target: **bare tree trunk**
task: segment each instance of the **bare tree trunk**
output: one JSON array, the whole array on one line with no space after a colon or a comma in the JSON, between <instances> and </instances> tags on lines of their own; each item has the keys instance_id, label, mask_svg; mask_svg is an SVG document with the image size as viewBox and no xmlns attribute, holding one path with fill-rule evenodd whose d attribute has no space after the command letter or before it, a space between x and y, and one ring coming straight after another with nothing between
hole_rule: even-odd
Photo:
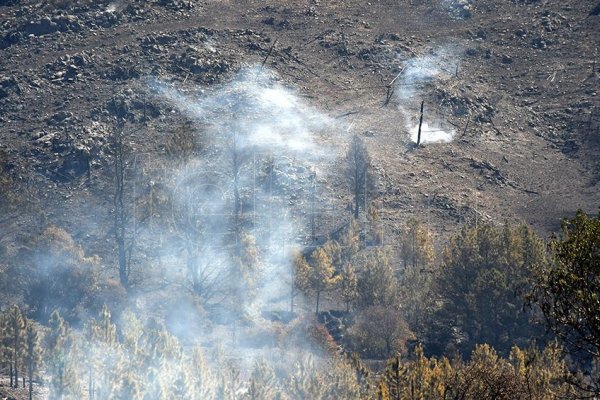
<instances>
[{"instance_id":1,"label":"bare tree trunk","mask_svg":"<svg viewBox=\"0 0 600 400\"><path fill-rule=\"evenodd\" d=\"M28 388L29 400L33 400L33 386L32 381L33 383L34 367L34 360L33 349L31 345L31 343L28 338L28 363L27 367L28 379L28 384L29 382Z\"/></svg>"},{"instance_id":2,"label":"bare tree trunk","mask_svg":"<svg viewBox=\"0 0 600 400\"><path fill-rule=\"evenodd\" d=\"M15 378L14 385L15 388L18 388L19 381L18 376L18 335L19 333L17 328L15 326L14 333L14 354L13 352L14 360L14 374Z\"/></svg>"},{"instance_id":3,"label":"bare tree trunk","mask_svg":"<svg viewBox=\"0 0 600 400\"><path fill-rule=\"evenodd\" d=\"M94 396L93 383L93 370L91 366L89 367L88 376L88 396L89 400L93 400Z\"/></svg>"},{"instance_id":4,"label":"bare tree trunk","mask_svg":"<svg viewBox=\"0 0 600 400\"><path fill-rule=\"evenodd\" d=\"M418 129L417 146L419 146L421 141L421 131L423 119L424 107L424 101L422 101L421 106L420 113L420 117Z\"/></svg>"},{"instance_id":5,"label":"bare tree trunk","mask_svg":"<svg viewBox=\"0 0 600 400\"><path fill-rule=\"evenodd\" d=\"M358 154L358 150L357 148L354 150L355 154L355 166L354 170L355 176L354 180L355 186L354 190L355 198L354 219L358 219L359 217L360 191L360 176Z\"/></svg>"},{"instance_id":6,"label":"bare tree trunk","mask_svg":"<svg viewBox=\"0 0 600 400\"><path fill-rule=\"evenodd\" d=\"M115 163L114 167L115 179L115 193L114 197L115 217L114 221L115 237L118 253L118 265L120 282L123 287L129 289L129 272L126 245L126 235L125 230L127 219L124 204L124 166L122 136L122 127L118 127L118 131L115 135L114 150Z\"/></svg>"},{"instance_id":7,"label":"bare tree trunk","mask_svg":"<svg viewBox=\"0 0 600 400\"><path fill-rule=\"evenodd\" d=\"M29 378L29 391L28 389L29 396L29 400L33 400L33 384L32 386L33 378L33 364L34 363L30 362L29 369L29 375L28 380Z\"/></svg>"},{"instance_id":8,"label":"bare tree trunk","mask_svg":"<svg viewBox=\"0 0 600 400\"><path fill-rule=\"evenodd\" d=\"M311 183L311 211L310 209L311 215L311 242L315 244L316 238L316 229L315 216L316 208L315 210L316 194L316 182L317 178L316 176L316 172L312 172L310 177Z\"/></svg>"},{"instance_id":9,"label":"bare tree trunk","mask_svg":"<svg viewBox=\"0 0 600 400\"><path fill-rule=\"evenodd\" d=\"M241 249L239 244L240 238L240 205L239 182L238 176L239 172L240 165L237 144L237 134L236 132L233 133L232 154L232 169L234 181L234 205L233 209L234 215L234 227L236 256L239 256Z\"/></svg>"},{"instance_id":10,"label":"bare tree trunk","mask_svg":"<svg viewBox=\"0 0 600 400\"><path fill-rule=\"evenodd\" d=\"M316 307L316 315L318 315L319 311L320 296L321 292L320 288L317 289Z\"/></svg>"}]
</instances>

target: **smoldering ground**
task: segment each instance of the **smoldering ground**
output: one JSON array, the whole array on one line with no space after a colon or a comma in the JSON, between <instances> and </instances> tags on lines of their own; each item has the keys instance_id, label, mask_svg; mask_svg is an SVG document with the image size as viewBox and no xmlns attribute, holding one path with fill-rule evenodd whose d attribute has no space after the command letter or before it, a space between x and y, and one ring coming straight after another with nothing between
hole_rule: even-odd
<instances>
[{"instance_id":1,"label":"smoldering ground","mask_svg":"<svg viewBox=\"0 0 600 400\"><path fill-rule=\"evenodd\" d=\"M451 82L460 67L460 61L458 57L460 46L454 45L432 47L422 56L410 58L402 62L402 71L395 83L395 95L399 110L404 116L406 129L412 142L417 142L419 126L419 119L420 103L425 100L425 110L423 123L421 127L421 143L449 142L453 140L455 132L436 111L440 106L427 101L435 84Z\"/></svg>"}]
</instances>

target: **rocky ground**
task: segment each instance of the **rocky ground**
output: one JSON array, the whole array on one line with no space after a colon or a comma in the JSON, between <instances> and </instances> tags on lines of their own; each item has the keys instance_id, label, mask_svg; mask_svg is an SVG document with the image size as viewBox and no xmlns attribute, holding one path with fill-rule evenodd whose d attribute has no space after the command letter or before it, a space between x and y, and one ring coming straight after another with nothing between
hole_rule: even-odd
<instances>
[{"instance_id":1,"label":"rocky ground","mask_svg":"<svg viewBox=\"0 0 600 400\"><path fill-rule=\"evenodd\" d=\"M593 3L574 0L518 0L499 2L491 0L254 1L250 0L58 1L2 0L0 8L0 148L4 170L20 188L10 195L24 198L17 209L7 210L1 222L6 241L45 220L63 226L87 247L98 252L109 234L100 224L81 224L82 216L92 213L97 221L110 218L111 201L109 141L116 117L126 119L132 151L141 154L164 151L164 137L185 119L151 92L149 80L157 77L186 88L210 88L230 80L243 66L263 65L273 71L312 106L320 108L351 133L363 135L371 154L378 181L377 200L390 244L394 242L401 223L410 215L426 220L441 236L463 223L481 219L498 222L514 218L533 224L543 235L557 229L559 219L573 214L577 208L597 213L600 177L599 84L598 50L600 21ZM451 143L426 144L416 150L410 143L406 120L417 115L419 100L425 100L425 120L456 133ZM410 82L404 71L415 60L430 60L438 70L433 78L419 84L409 100L403 97ZM324 195L333 196L340 211L351 200L335 171L322 181ZM339 136L322 136L323 143L341 142Z\"/></svg>"}]
</instances>

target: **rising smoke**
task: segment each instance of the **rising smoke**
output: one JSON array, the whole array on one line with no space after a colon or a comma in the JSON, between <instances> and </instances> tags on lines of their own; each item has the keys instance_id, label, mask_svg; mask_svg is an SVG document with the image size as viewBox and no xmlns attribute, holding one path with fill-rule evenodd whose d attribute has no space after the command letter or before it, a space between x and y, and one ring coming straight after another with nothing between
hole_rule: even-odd
<instances>
[{"instance_id":1,"label":"rising smoke","mask_svg":"<svg viewBox=\"0 0 600 400\"><path fill-rule=\"evenodd\" d=\"M431 49L427 54L409 59L403 62L403 69L396 82L395 92L399 109L405 117L406 127L412 142L417 142L420 103L425 99L426 109L424 115L424 121L421 128L421 143L451 142L455 133L454 129L445 126L436 109L439 105L431 105L428 98L437 83L451 81L455 75L459 66L459 62L456 57L458 49L455 45Z\"/></svg>"},{"instance_id":2,"label":"rising smoke","mask_svg":"<svg viewBox=\"0 0 600 400\"><path fill-rule=\"evenodd\" d=\"M325 133L334 134L334 122L326 115L308 105L294 92L280 84L273 73L257 68L240 71L233 81L209 92L188 92L167 83L155 80L150 82L151 90L201 127L202 150L191 159L169 171L172 215L169 229L175 233L166 234L161 251L162 267L173 281L186 281L189 288L201 300L205 315L199 315L189 301L180 301L167 320L170 330L190 342L198 340L212 346L217 339L246 366L259 358L268 360L272 349L246 346L242 337L244 328L261 327L266 333L254 341L269 343L273 334L267 331L272 322L265 320L265 313L290 310L293 254L307 242L308 222L309 181L315 165L334 158L335 150L319 144L318 136ZM296 337L295 341L309 341Z\"/></svg>"}]
</instances>

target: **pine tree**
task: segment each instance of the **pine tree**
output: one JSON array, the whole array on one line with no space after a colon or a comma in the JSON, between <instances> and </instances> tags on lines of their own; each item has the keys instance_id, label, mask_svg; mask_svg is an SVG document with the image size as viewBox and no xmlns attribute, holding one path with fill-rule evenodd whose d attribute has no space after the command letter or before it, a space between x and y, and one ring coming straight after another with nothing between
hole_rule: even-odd
<instances>
[{"instance_id":1,"label":"pine tree","mask_svg":"<svg viewBox=\"0 0 600 400\"><path fill-rule=\"evenodd\" d=\"M8 313L0 314L0 363L6 365L6 368L9 373L10 385L12 388L14 379L13 372L13 367L12 356L11 343L10 332L8 322Z\"/></svg>"},{"instance_id":2,"label":"pine tree","mask_svg":"<svg viewBox=\"0 0 600 400\"><path fill-rule=\"evenodd\" d=\"M412 267L416 269L427 269L434 260L435 254L431 233L425 228L421 222L416 219L412 218L408 220L402 232L401 241L401 255L405 268Z\"/></svg>"},{"instance_id":3,"label":"pine tree","mask_svg":"<svg viewBox=\"0 0 600 400\"><path fill-rule=\"evenodd\" d=\"M169 333L163 324L152 318L147 325L141 340L141 345L144 350L142 357L143 362L142 364L145 375L143 381L148 383L145 391L147 399L167 399L172 395L173 383L176 378L171 375L175 368L171 368L171 363L182 358L182 349L177 339Z\"/></svg>"},{"instance_id":4,"label":"pine tree","mask_svg":"<svg viewBox=\"0 0 600 400\"><path fill-rule=\"evenodd\" d=\"M539 306L545 318L546 325L561 341L587 375L584 379L579 380L579 384L588 392L588 397L600 397L600 312L600 215L593 217L579 210L573 219L566 219L561 222L562 231L560 237L553 237L549 244L552 255L552 262L547 264L539 263L532 268L534 285L529 296L530 301Z\"/></svg>"},{"instance_id":5,"label":"pine tree","mask_svg":"<svg viewBox=\"0 0 600 400\"><path fill-rule=\"evenodd\" d=\"M47 372L50 376L49 400L81 399L82 392L77 372L78 368L74 361L78 359L74 341L74 336L69 332L69 328L59 312L55 310L50 316L49 327L49 331L46 337L46 347L48 355Z\"/></svg>"},{"instance_id":6,"label":"pine tree","mask_svg":"<svg viewBox=\"0 0 600 400\"><path fill-rule=\"evenodd\" d=\"M390 400L400 400L405 386L405 379L406 369L400 357L396 356L389 360L388 361L387 366L384 373L384 378L385 384L388 390L388 395Z\"/></svg>"},{"instance_id":7,"label":"pine tree","mask_svg":"<svg viewBox=\"0 0 600 400\"><path fill-rule=\"evenodd\" d=\"M325 396L327 387L327 383L319 368L315 367L314 358L310 357L302 358L294 363L293 370L288 377L288 381L286 385L287 391L291 399L321 399L326 400Z\"/></svg>"},{"instance_id":8,"label":"pine tree","mask_svg":"<svg viewBox=\"0 0 600 400\"><path fill-rule=\"evenodd\" d=\"M375 399L378 400L391 400L391 398L388 386L384 379L381 379L378 384L377 386Z\"/></svg>"},{"instance_id":9,"label":"pine tree","mask_svg":"<svg viewBox=\"0 0 600 400\"><path fill-rule=\"evenodd\" d=\"M215 378L211 372L206 361L202 350L199 345L195 345L192 351L190 363L192 382L194 386L194 391L198 399L215 399L215 387L217 386Z\"/></svg>"},{"instance_id":10,"label":"pine tree","mask_svg":"<svg viewBox=\"0 0 600 400\"><path fill-rule=\"evenodd\" d=\"M237 250L239 253L235 255L232 263L233 267L230 279L232 283L232 290L234 302L234 307L239 314L243 314L245 310L239 309L242 305L250 303L256 296L257 286L261 269L261 263L258 246L254 237L247 233L242 233L240 243Z\"/></svg>"},{"instance_id":11,"label":"pine tree","mask_svg":"<svg viewBox=\"0 0 600 400\"><path fill-rule=\"evenodd\" d=\"M335 270L330 258L325 249L319 247L313 254L314 263L310 279L312 288L316 294L316 314L320 313L319 312L320 298L322 293L330 288L340 280L340 277L335 275Z\"/></svg>"},{"instance_id":12,"label":"pine tree","mask_svg":"<svg viewBox=\"0 0 600 400\"><path fill-rule=\"evenodd\" d=\"M359 295L357 303L362 308L373 306L382 306L397 309L399 305L398 298L398 281L390 261L390 254L383 248L377 248L365 256L362 265L358 271L358 291Z\"/></svg>"},{"instance_id":13,"label":"pine tree","mask_svg":"<svg viewBox=\"0 0 600 400\"><path fill-rule=\"evenodd\" d=\"M435 300L432 296L432 288L434 276L439 270L433 267L434 256L433 241L430 233L417 219L409 219L403 230L401 240L401 255L403 266L399 280L399 292L403 311L407 321L415 332L420 336L427 330L427 322L425 318L435 308Z\"/></svg>"},{"instance_id":14,"label":"pine tree","mask_svg":"<svg viewBox=\"0 0 600 400\"><path fill-rule=\"evenodd\" d=\"M120 377L115 374L115 364L118 364L120 356L119 351L119 346L116 335L116 326L112 321L110 311L106 305L103 306L98 319L88 321L87 326L86 339L88 343L85 348L88 377L88 398L92 400L97 397L102 398L107 398L118 384Z\"/></svg>"},{"instance_id":15,"label":"pine tree","mask_svg":"<svg viewBox=\"0 0 600 400\"><path fill-rule=\"evenodd\" d=\"M346 304L346 312L350 312L350 304L358 298L358 280L355 268L353 264L349 263L344 266L341 276L342 276L341 283L341 296Z\"/></svg>"},{"instance_id":16,"label":"pine tree","mask_svg":"<svg viewBox=\"0 0 600 400\"><path fill-rule=\"evenodd\" d=\"M357 257L360 250L360 228L357 221L354 219L352 219L346 230L339 240L339 245L341 249L341 260L340 265L342 266L348 263L354 263Z\"/></svg>"},{"instance_id":17,"label":"pine tree","mask_svg":"<svg viewBox=\"0 0 600 400\"><path fill-rule=\"evenodd\" d=\"M542 333L538 326L532 323L533 311L525 307L525 294L530 286L529 279L531 268L530 262L536 263L543 262L544 252L535 243L540 242L529 228L520 226L514 227L506 225L501 228L489 225L480 225L472 228L465 227L449 243L444 250L442 260L443 264L434 276L431 297L437 306L422 324L427 330L430 351L440 353L458 350L463 356L467 357L478 343L488 343L503 355L508 355L513 345L526 345L530 338Z\"/></svg>"},{"instance_id":18,"label":"pine tree","mask_svg":"<svg viewBox=\"0 0 600 400\"><path fill-rule=\"evenodd\" d=\"M308 263L302 255L297 254L294 261L296 272L296 284L301 290L310 291L314 291L316 295L316 312L318 315L321 295L324 291L328 290L336 284L341 281L342 277L335 274L335 270L328 252L322 247L315 249L311 256L312 262Z\"/></svg>"},{"instance_id":19,"label":"pine tree","mask_svg":"<svg viewBox=\"0 0 600 400\"><path fill-rule=\"evenodd\" d=\"M25 320L18 305L13 305L8 311L7 315L8 335L9 337L12 355L12 363L14 374L14 388L18 387L19 379L19 372L24 351L23 344L25 336Z\"/></svg>"},{"instance_id":20,"label":"pine tree","mask_svg":"<svg viewBox=\"0 0 600 400\"><path fill-rule=\"evenodd\" d=\"M260 360L255 363L250 379L248 390L245 396L246 399L251 400L276 400L278 392L277 387L277 382L275 374L273 370L266 362Z\"/></svg>"},{"instance_id":21,"label":"pine tree","mask_svg":"<svg viewBox=\"0 0 600 400\"><path fill-rule=\"evenodd\" d=\"M37 374L42 362L42 351L37 328L35 327L34 322L30 320L26 320L26 332L25 336L26 350L26 355L25 360L27 367L27 371L29 387L29 400L33 400L33 381Z\"/></svg>"}]
</instances>

